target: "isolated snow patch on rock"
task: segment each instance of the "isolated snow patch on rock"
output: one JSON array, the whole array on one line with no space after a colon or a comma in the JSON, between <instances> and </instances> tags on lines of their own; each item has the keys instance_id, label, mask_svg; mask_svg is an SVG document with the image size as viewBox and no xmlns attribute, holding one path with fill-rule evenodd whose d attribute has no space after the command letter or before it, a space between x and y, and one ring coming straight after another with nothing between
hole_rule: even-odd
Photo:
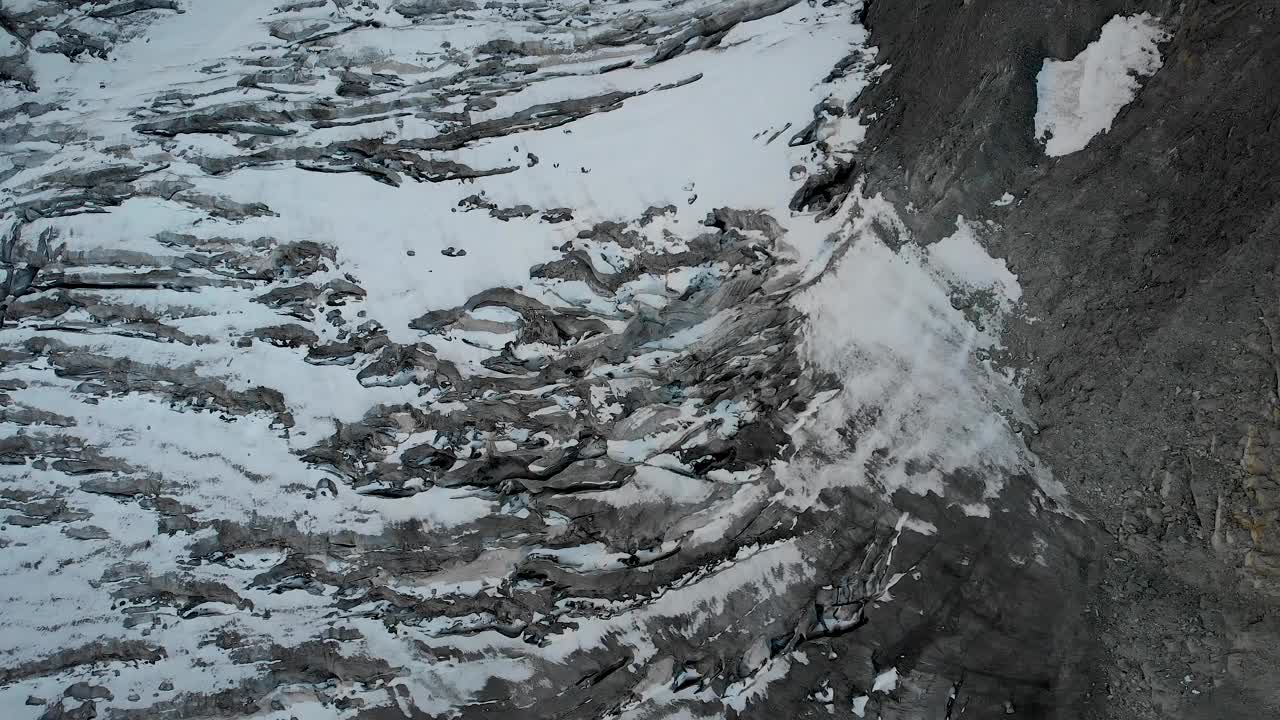
<instances>
[{"instance_id":1,"label":"isolated snow patch on rock","mask_svg":"<svg viewBox=\"0 0 1280 720\"><path fill-rule=\"evenodd\" d=\"M1138 78L1151 76L1161 67L1162 61L1157 45L1170 37L1149 13L1132 16L1115 16L1104 25L1098 38L1073 59L1064 61L1046 59L1037 77L1037 109L1034 122L1036 140L1046 140L1045 151L1048 156L1061 156L1083 149L1094 136L1108 131L1120 110L1134 99L1139 88Z\"/></svg>"}]
</instances>

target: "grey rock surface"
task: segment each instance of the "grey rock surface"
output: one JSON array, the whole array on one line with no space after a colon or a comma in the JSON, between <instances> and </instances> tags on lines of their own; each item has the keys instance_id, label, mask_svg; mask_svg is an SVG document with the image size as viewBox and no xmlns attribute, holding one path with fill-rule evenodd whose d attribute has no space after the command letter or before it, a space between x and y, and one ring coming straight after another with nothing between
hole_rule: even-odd
<instances>
[{"instance_id":1,"label":"grey rock surface","mask_svg":"<svg viewBox=\"0 0 1280 720\"><path fill-rule=\"evenodd\" d=\"M858 101L860 111L875 114L861 160L875 188L916 211L903 220L936 238L957 214L994 222L999 228L985 235L988 246L1019 274L1032 323L1013 326L1006 363L1030 371L1026 400L1038 427L1028 443L1071 488L1104 534L1099 556L1103 569L1091 613L1091 689L1078 718L1267 718L1280 712L1278 597L1274 462L1271 453L1277 398L1274 334L1277 318L1276 178L1273 168L1280 138L1275 130L1276 12L1265 5L1245 2L1051 2L1036 5L981 0L920 9L905 3L875 0L864 17L888 69ZM1106 132L1072 155L1049 159L1033 138L1037 72L1043 58L1068 59L1079 53L1113 14L1143 12L1158 16L1171 37L1160 48L1165 61ZM992 206L1007 191L1012 204Z\"/></svg>"}]
</instances>

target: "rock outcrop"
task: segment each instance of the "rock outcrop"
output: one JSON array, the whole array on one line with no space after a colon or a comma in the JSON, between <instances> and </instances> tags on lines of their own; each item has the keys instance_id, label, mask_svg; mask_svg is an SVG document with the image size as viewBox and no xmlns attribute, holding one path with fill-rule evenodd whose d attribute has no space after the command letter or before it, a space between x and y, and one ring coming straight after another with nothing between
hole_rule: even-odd
<instances>
[{"instance_id":1,"label":"rock outcrop","mask_svg":"<svg viewBox=\"0 0 1280 720\"><path fill-rule=\"evenodd\" d=\"M1103 530L1101 585L1090 616L1096 641L1091 697L1079 718L1263 718L1280 713L1276 561L1280 540L1274 525L1275 484L1271 451L1276 409L1277 247L1274 236L1278 189L1272 168L1280 146L1275 128L1276 12L1248 2L1049 2L1035 6L979 0L917 11L908 3L874 0L863 16L887 69L858 100L863 117L872 118L860 158L872 186L912 210L902 219L925 234L942 235L957 214L995 224L986 245L1018 274L1031 323L1012 326L1006 362L1029 372L1026 401L1038 428L1028 444L1067 484ZM1038 72L1044 59L1069 60L1093 42L1109 18L1146 11L1168 35L1160 44L1163 67L1141 82L1137 96L1082 151L1051 159L1034 137Z\"/></svg>"}]
</instances>

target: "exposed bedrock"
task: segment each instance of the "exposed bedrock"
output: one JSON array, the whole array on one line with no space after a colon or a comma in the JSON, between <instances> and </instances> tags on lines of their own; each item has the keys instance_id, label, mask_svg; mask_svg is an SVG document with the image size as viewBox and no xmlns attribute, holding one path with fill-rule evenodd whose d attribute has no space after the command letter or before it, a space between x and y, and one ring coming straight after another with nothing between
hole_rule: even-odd
<instances>
[{"instance_id":1,"label":"exposed bedrock","mask_svg":"<svg viewBox=\"0 0 1280 720\"><path fill-rule=\"evenodd\" d=\"M999 223L988 244L1019 275L1031 323L1011 327L1008 363L1029 369L1026 399L1038 428L1029 445L1071 489L1104 533L1099 552L1104 567L1089 616L1095 647L1088 664L1092 689L1081 718L1265 718L1280 712L1279 533L1276 524L1277 307L1277 203L1280 186L1273 168L1280 144L1274 121L1280 109L1274 78L1280 69L1279 18L1273 8L1250 2L1047 2L1032 7L1001 0L929 5L873 0L863 15L887 70L857 101L863 114L876 113L859 157L874 186L905 207L904 221L926 234L947 227L956 215ZM1136 97L1082 150L1055 159L1034 138L1038 74L1043 59L1070 60L1095 40L1108 18L1146 12L1169 34L1158 46L1164 66L1140 83Z\"/></svg>"}]
</instances>

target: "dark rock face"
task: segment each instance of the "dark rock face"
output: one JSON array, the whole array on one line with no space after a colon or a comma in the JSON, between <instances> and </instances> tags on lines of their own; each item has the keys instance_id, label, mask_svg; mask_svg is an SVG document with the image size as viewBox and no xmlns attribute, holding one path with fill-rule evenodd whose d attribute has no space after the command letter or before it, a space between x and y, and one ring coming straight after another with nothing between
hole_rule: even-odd
<instances>
[{"instance_id":1,"label":"dark rock face","mask_svg":"<svg viewBox=\"0 0 1280 720\"><path fill-rule=\"evenodd\" d=\"M1039 429L1029 443L1086 506L1106 535L1092 625L1091 691L1078 718L1265 718L1280 712L1280 622L1280 528L1276 527L1277 329L1277 283L1280 132L1276 132L1280 16L1267 4L1247 2L1045 2L1032 7L1003 1L918 4L875 0L864 14L881 62L893 65L858 100L863 113L877 112L860 158L874 189L916 209L903 218L926 237L940 237L957 214L999 223L984 239L1019 274L1029 315L1039 322L1013 327L1007 362L1031 371L1026 398ZM1078 153L1049 159L1034 140L1035 75L1043 58L1070 59L1094 39L1109 16L1143 11L1157 15L1172 37L1160 47L1165 62L1106 131ZM990 206L1005 191L1016 199L1006 207Z\"/></svg>"}]
</instances>

